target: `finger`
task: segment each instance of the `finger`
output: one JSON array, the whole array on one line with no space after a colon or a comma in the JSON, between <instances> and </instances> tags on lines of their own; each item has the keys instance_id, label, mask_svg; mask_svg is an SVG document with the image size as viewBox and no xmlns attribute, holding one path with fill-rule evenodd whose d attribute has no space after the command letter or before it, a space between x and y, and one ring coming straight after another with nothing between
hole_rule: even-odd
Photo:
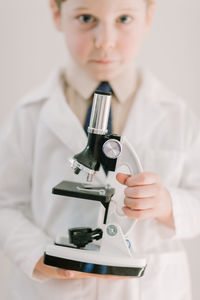
<instances>
[{"instance_id":1,"label":"finger","mask_svg":"<svg viewBox=\"0 0 200 300\"><path fill-rule=\"evenodd\" d=\"M98 275L94 275L99 278L103 278L111 280L113 279L114 280L118 279L117 280L127 279L127 277L120 276L114 275L100 275L96 274Z\"/></svg>"},{"instance_id":2,"label":"finger","mask_svg":"<svg viewBox=\"0 0 200 300\"><path fill-rule=\"evenodd\" d=\"M160 178L157 174L149 172L144 172L131 176L129 176L126 181L126 185L129 186L147 185L156 184L160 183Z\"/></svg>"},{"instance_id":3,"label":"finger","mask_svg":"<svg viewBox=\"0 0 200 300\"><path fill-rule=\"evenodd\" d=\"M118 173L116 176L116 178L118 181L119 182L124 185L126 185L126 183L127 179L132 175L122 173Z\"/></svg>"},{"instance_id":4,"label":"finger","mask_svg":"<svg viewBox=\"0 0 200 300\"><path fill-rule=\"evenodd\" d=\"M82 279L90 277L94 277L110 279L123 279L126 277L118 276L112 275L114 276L107 275L95 274L82 272L72 271L65 271L70 275L66 278L69 279Z\"/></svg>"},{"instance_id":5,"label":"finger","mask_svg":"<svg viewBox=\"0 0 200 300\"><path fill-rule=\"evenodd\" d=\"M72 272L64 269L57 268L57 278L61 278L65 279L69 278L73 276L74 275L70 273Z\"/></svg>"},{"instance_id":6,"label":"finger","mask_svg":"<svg viewBox=\"0 0 200 300\"><path fill-rule=\"evenodd\" d=\"M67 270L65 271L66 275L66 279L75 279L76 277L76 272L69 270Z\"/></svg>"},{"instance_id":7,"label":"finger","mask_svg":"<svg viewBox=\"0 0 200 300\"><path fill-rule=\"evenodd\" d=\"M125 215L130 218L141 220L153 218L155 217L155 211L154 209L138 210L133 210L127 207L124 207L122 208Z\"/></svg>"},{"instance_id":8,"label":"finger","mask_svg":"<svg viewBox=\"0 0 200 300\"><path fill-rule=\"evenodd\" d=\"M156 199L154 197L150 198L140 199L136 199L125 197L124 202L125 206L133 210L140 210L153 209L156 205Z\"/></svg>"},{"instance_id":9,"label":"finger","mask_svg":"<svg viewBox=\"0 0 200 300\"><path fill-rule=\"evenodd\" d=\"M157 184L150 184L142 186L127 187L124 191L124 193L126 197L135 198L148 198L156 196L159 190L159 185Z\"/></svg>"},{"instance_id":10,"label":"finger","mask_svg":"<svg viewBox=\"0 0 200 300\"><path fill-rule=\"evenodd\" d=\"M49 277L53 278L62 279L66 279L67 277L66 270L58 268L50 267L49 266L47 270L47 268L44 270L43 271L44 274Z\"/></svg>"},{"instance_id":11,"label":"finger","mask_svg":"<svg viewBox=\"0 0 200 300\"><path fill-rule=\"evenodd\" d=\"M84 272L72 271L67 271L67 279L81 279L88 278L89 276L89 274Z\"/></svg>"},{"instance_id":12,"label":"finger","mask_svg":"<svg viewBox=\"0 0 200 300\"><path fill-rule=\"evenodd\" d=\"M127 277L120 276L114 275L109 275L95 274L87 273L89 277L95 277L109 279L127 279Z\"/></svg>"}]
</instances>

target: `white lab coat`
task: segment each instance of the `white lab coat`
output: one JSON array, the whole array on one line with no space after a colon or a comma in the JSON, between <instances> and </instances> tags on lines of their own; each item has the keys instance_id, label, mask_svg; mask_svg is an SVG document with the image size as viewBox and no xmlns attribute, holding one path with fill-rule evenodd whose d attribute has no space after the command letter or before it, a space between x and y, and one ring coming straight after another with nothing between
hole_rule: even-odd
<instances>
[{"instance_id":1,"label":"white lab coat","mask_svg":"<svg viewBox=\"0 0 200 300\"><path fill-rule=\"evenodd\" d=\"M122 299L131 300L190 300L190 282L187 259L180 240L195 237L200 231L200 196L199 192L200 184L200 140L198 123L183 101L167 90L150 72L141 71L142 83L129 116L123 133L133 145L140 158L144 170L159 173L163 183L169 190L172 196L173 208L176 229L172 230L153 220L139 221L131 235L132 242L136 251L145 255L148 260L148 264L145 275L142 279L113 280L101 279L63 280L47 279L38 274L32 274L36 262L42 255L46 245L54 240L57 234L62 234L66 232L68 227L87 225L95 227L101 210L95 203L62 197L52 197L51 192L53 186L64 180L83 181L82 175L76 177L70 168L68 161L74 154L82 150L88 140L78 119L73 113L65 100L60 81L59 71L56 71L43 86L28 95L19 102L7 123L2 130L0 140L0 245L4 252L15 264L10 281L8 300L20 300L24 299L35 300L62 300L66 299L75 300L118 300ZM111 173L107 179L101 170L96 176L96 182L108 182L113 180ZM119 200L123 200L123 186L116 194Z\"/></svg>"}]
</instances>

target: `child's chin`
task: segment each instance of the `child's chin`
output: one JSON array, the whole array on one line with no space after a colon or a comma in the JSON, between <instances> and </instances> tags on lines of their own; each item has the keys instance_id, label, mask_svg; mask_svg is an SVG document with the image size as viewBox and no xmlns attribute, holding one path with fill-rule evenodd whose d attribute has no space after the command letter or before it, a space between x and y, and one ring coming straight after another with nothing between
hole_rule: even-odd
<instances>
[{"instance_id":1,"label":"child's chin","mask_svg":"<svg viewBox=\"0 0 200 300\"><path fill-rule=\"evenodd\" d=\"M96 71L94 71L94 70L90 72L92 77L93 78L98 81L109 81L113 79L118 75L117 72L113 71L111 72L110 70L109 72L105 70L106 71L100 71L102 72Z\"/></svg>"}]
</instances>

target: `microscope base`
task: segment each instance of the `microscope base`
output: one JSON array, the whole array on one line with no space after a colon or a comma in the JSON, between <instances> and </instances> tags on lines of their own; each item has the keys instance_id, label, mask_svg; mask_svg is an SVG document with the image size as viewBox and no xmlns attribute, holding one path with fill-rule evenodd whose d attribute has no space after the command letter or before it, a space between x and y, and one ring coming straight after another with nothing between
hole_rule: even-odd
<instances>
[{"instance_id":1,"label":"microscope base","mask_svg":"<svg viewBox=\"0 0 200 300\"><path fill-rule=\"evenodd\" d=\"M94 274L107 275L119 276L128 277L139 277L143 276L146 266L146 260L142 258L126 258L119 257L112 255L103 255L98 251L90 250L76 249L64 246L53 245L49 245L44 254L44 263L48 265L69 270Z\"/></svg>"}]
</instances>

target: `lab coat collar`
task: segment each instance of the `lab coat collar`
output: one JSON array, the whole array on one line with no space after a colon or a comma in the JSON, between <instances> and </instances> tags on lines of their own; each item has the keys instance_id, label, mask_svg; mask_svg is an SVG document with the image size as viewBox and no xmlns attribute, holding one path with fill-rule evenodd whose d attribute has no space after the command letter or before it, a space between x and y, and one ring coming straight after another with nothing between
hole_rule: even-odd
<instances>
[{"instance_id":1,"label":"lab coat collar","mask_svg":"<svg viewBox=\"0 0 200 300\"><path fill-rule=\"evenodd\" d=\"M93 94L97 87L101 83L95 80L82 68L71 58L67 63L67 67L65 71L66 82L72 87L80 94L82 98L86 100L90 98ZM124 68L123 74L121 74L109 82L110 86L111 86L114 93L119 101L123 103L134 93L136 86L137 82L137 78L136 76L137 72L134 63L133 63Z\"/></svg>"}]
</instances>

